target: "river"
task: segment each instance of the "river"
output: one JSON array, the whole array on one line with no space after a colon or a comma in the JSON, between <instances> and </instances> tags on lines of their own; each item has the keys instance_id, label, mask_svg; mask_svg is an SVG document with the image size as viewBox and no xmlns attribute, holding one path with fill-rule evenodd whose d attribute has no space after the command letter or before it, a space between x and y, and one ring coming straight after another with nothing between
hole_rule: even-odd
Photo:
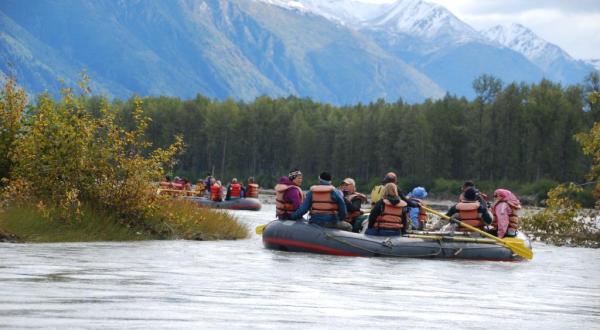
<instances>
[{"instance_id":1,"label":"river","mask_svg":"<svg viewBox=\"0 0 600 330\"><path fill-rule=\"evenodd\" d=\"M527 262L503 262L343 257L272 251L263 248L261 238L254 233L255 226L265 223L274 216L274 205L265 205L261 212L241 211L234 212L252 231L251 239L209 242L186 241L111 242L54 244L0 244L0 328L97 328L238 329L243 328L304 329L309 328L486 329L600 329L600 250L558 247L534 243L534 260Z\"/></svg>"}]
</instances>

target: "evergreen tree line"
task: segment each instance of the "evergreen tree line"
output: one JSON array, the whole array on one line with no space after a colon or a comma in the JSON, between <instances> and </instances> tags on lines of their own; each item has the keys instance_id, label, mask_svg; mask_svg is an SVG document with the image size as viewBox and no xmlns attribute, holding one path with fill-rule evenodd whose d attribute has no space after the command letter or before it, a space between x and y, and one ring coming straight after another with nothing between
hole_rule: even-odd
<instances>
[{"instance_id":1,"label":"evergreen tree line","mask_svg":"<svg viewBox=\"0 0 600 330\"><path fill-rule=\"evenodd\" d=\"M298 168L305 173L305 180L314 182L321 171L330 171L338 183L344 177L354 177L363 189L380 180L386 172L394 171L407 183L431 186L436 179L457 180L483 180L497 182L582 181L590 162L572 136L589 129L600 117L598 104L588 103L586 93L591 89L598 89L598 74L590 74L585 85L565 86L545 80L534 84L510 84L503 87L501 80L485 75L475 80L473 85L478 97L472 101L451 95L417 104L407 104L400 100L391 104L381 100L372 103L338 107L295 97L280 98L260 97L251 102L222 101L210 99L200 95L190 101L171 97L147 97L143 99L145 114L152 118L146 134L154 146L163 147L170 145L177 134L184 137L185 149L172 173L194 180L211 173L221 179L256 177L263 186L271 187L280 175L285 175L292 168ZM133 101L113 101L125 123L132 122ZM102 99L95 97L89 99L90 109L97 109Z\"/></svg>"}]
</instances>

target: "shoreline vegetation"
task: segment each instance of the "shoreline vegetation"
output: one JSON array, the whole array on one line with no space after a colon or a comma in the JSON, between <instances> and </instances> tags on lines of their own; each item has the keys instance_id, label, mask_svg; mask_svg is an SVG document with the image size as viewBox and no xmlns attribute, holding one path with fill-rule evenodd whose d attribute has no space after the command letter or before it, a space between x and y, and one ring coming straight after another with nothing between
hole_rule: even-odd
<instances>
[{"instance_id":1,"label":"shoreline vegetation","mask_svg":"<svg viewBox=\"0 0 600 330\"><path fill-rule=\"evenodd\" d=\"M210 100L200 96L188 101L165 97L132 98L128 102L89 95L88 78L83 73L78 95L70 88L64 88L58 101L48 93L38 95L34 103L28 104L26 94L12 78L8 78L0 97L0 241L39 242L164 239L237 239L249 236L248 229L229 214L157 195L153 183L164 178L165 173L196 177L210 168L225 180L227 173L256 176L263 185L269 186L291 164L302 168L306 175L305 186L311 186L319 168L329 168L340 175L357 178L364 192L380 180L378 173L394 170L401 174L400 185L407 190L417 184L427 186L430 193L453 196L463 178L475 178L479 189L489 192L499 187L510 187L534 206L540 202L547 207L538 213L522 218L522 229L542 241L558 245L600 247L599 211L600 181L600 82L597 74L589 77L590 90L585 91L581 86L562 87L545 80L538 85L512 84L503 89L501 82L492 77L482 76L473 83L479 96L474 102L448 95L442 100L428 100L422 104L386 103L382 100L366 105L336 107L293 97L274 99L259 97L253 103ZM519 129L505 137L497 125L509 124ZM586 186L558 183L583 179L587 168ZM572 126L555 126L567 119ZM279 129L283 123L290 123L290 129ZM247 137L235 143L234 135ZM334 140L341 147L333 149ZM590 129L587 119L595 123ZM550 140L563 142L556 146ZM258 132L273 132L264 136ZM584 103L590 108L583 112Z\"/></svg>"},{"instance_id":2,"label":"shoreline vegetation","mask_svg":"<svg viewBox=\"0 0 600 330\"><path fill-rule=\"evenodd\" d=\"M229 213L200 207L191 203L157 195L154 182L162 179L166 171L176 163L175 157L184 149L182 136L175 136L173 143L164 148L153 148L146 135L149 119L143 115L141 100L136 101L132 124L126 127L120 123L116 111L105 101L97 113L91 113L86 108L87 79L84 75L80 88L84 92L78 96L69 88L63 89L61 99L56 101L48 94L39 94L35 104L28 105L25 92L18 88L14 79L7 80L0 98L0 235L0 240L18 242L59 242L117 240L175 239L209 240L246 238L249 230Z\"/></svg>"}]
</instances>

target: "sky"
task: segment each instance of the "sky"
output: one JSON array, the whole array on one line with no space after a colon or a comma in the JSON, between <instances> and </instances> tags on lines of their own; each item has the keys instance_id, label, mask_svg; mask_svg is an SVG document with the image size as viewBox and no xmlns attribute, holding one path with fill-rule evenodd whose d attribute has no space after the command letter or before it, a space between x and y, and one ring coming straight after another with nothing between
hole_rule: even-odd
<instances>
[{"instance_id":1,"label":"sky","mask_svg":"<svg viewBox=\"0 0 600 330\"><path fill-rule=\"evenodd\" d=\"M578 59L600 59L600 0L424 0L428 2L437 3L444 6L460 19L478 30L482 30L500 24L520 23L547 41L556 44L572 56ZM366 2L383 3L393 2L395 0L362 0Z\"/></svg>"}]
</instances>

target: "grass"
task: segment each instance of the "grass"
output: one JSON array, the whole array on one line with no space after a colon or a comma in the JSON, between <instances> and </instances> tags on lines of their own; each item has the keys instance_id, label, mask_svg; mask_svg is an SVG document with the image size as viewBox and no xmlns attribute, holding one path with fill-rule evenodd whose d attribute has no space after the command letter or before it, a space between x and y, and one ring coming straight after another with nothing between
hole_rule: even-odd
<instances>
[{"instance_id":1,"label":"grass","mask_svg":"<svg viewBox=\"0 0 600 330\"><path fill-rule=\"evenodd\" d=\"M83 214L80 218L66 221L47 218L35 205L25 205L15 206L0 211L0 239L4 238L21 242L41 243L46 242L81 242L104 241L133 241L157 239L190 239L199 240L240 239L248 236L248 229L238 222L236 218L224 212L199 207L190 203L176 200L170 200L164 202L152 218L135 221L122 221L108 212L94 211L88 208L83 208Z\"/></svg>"}]
</instances>

